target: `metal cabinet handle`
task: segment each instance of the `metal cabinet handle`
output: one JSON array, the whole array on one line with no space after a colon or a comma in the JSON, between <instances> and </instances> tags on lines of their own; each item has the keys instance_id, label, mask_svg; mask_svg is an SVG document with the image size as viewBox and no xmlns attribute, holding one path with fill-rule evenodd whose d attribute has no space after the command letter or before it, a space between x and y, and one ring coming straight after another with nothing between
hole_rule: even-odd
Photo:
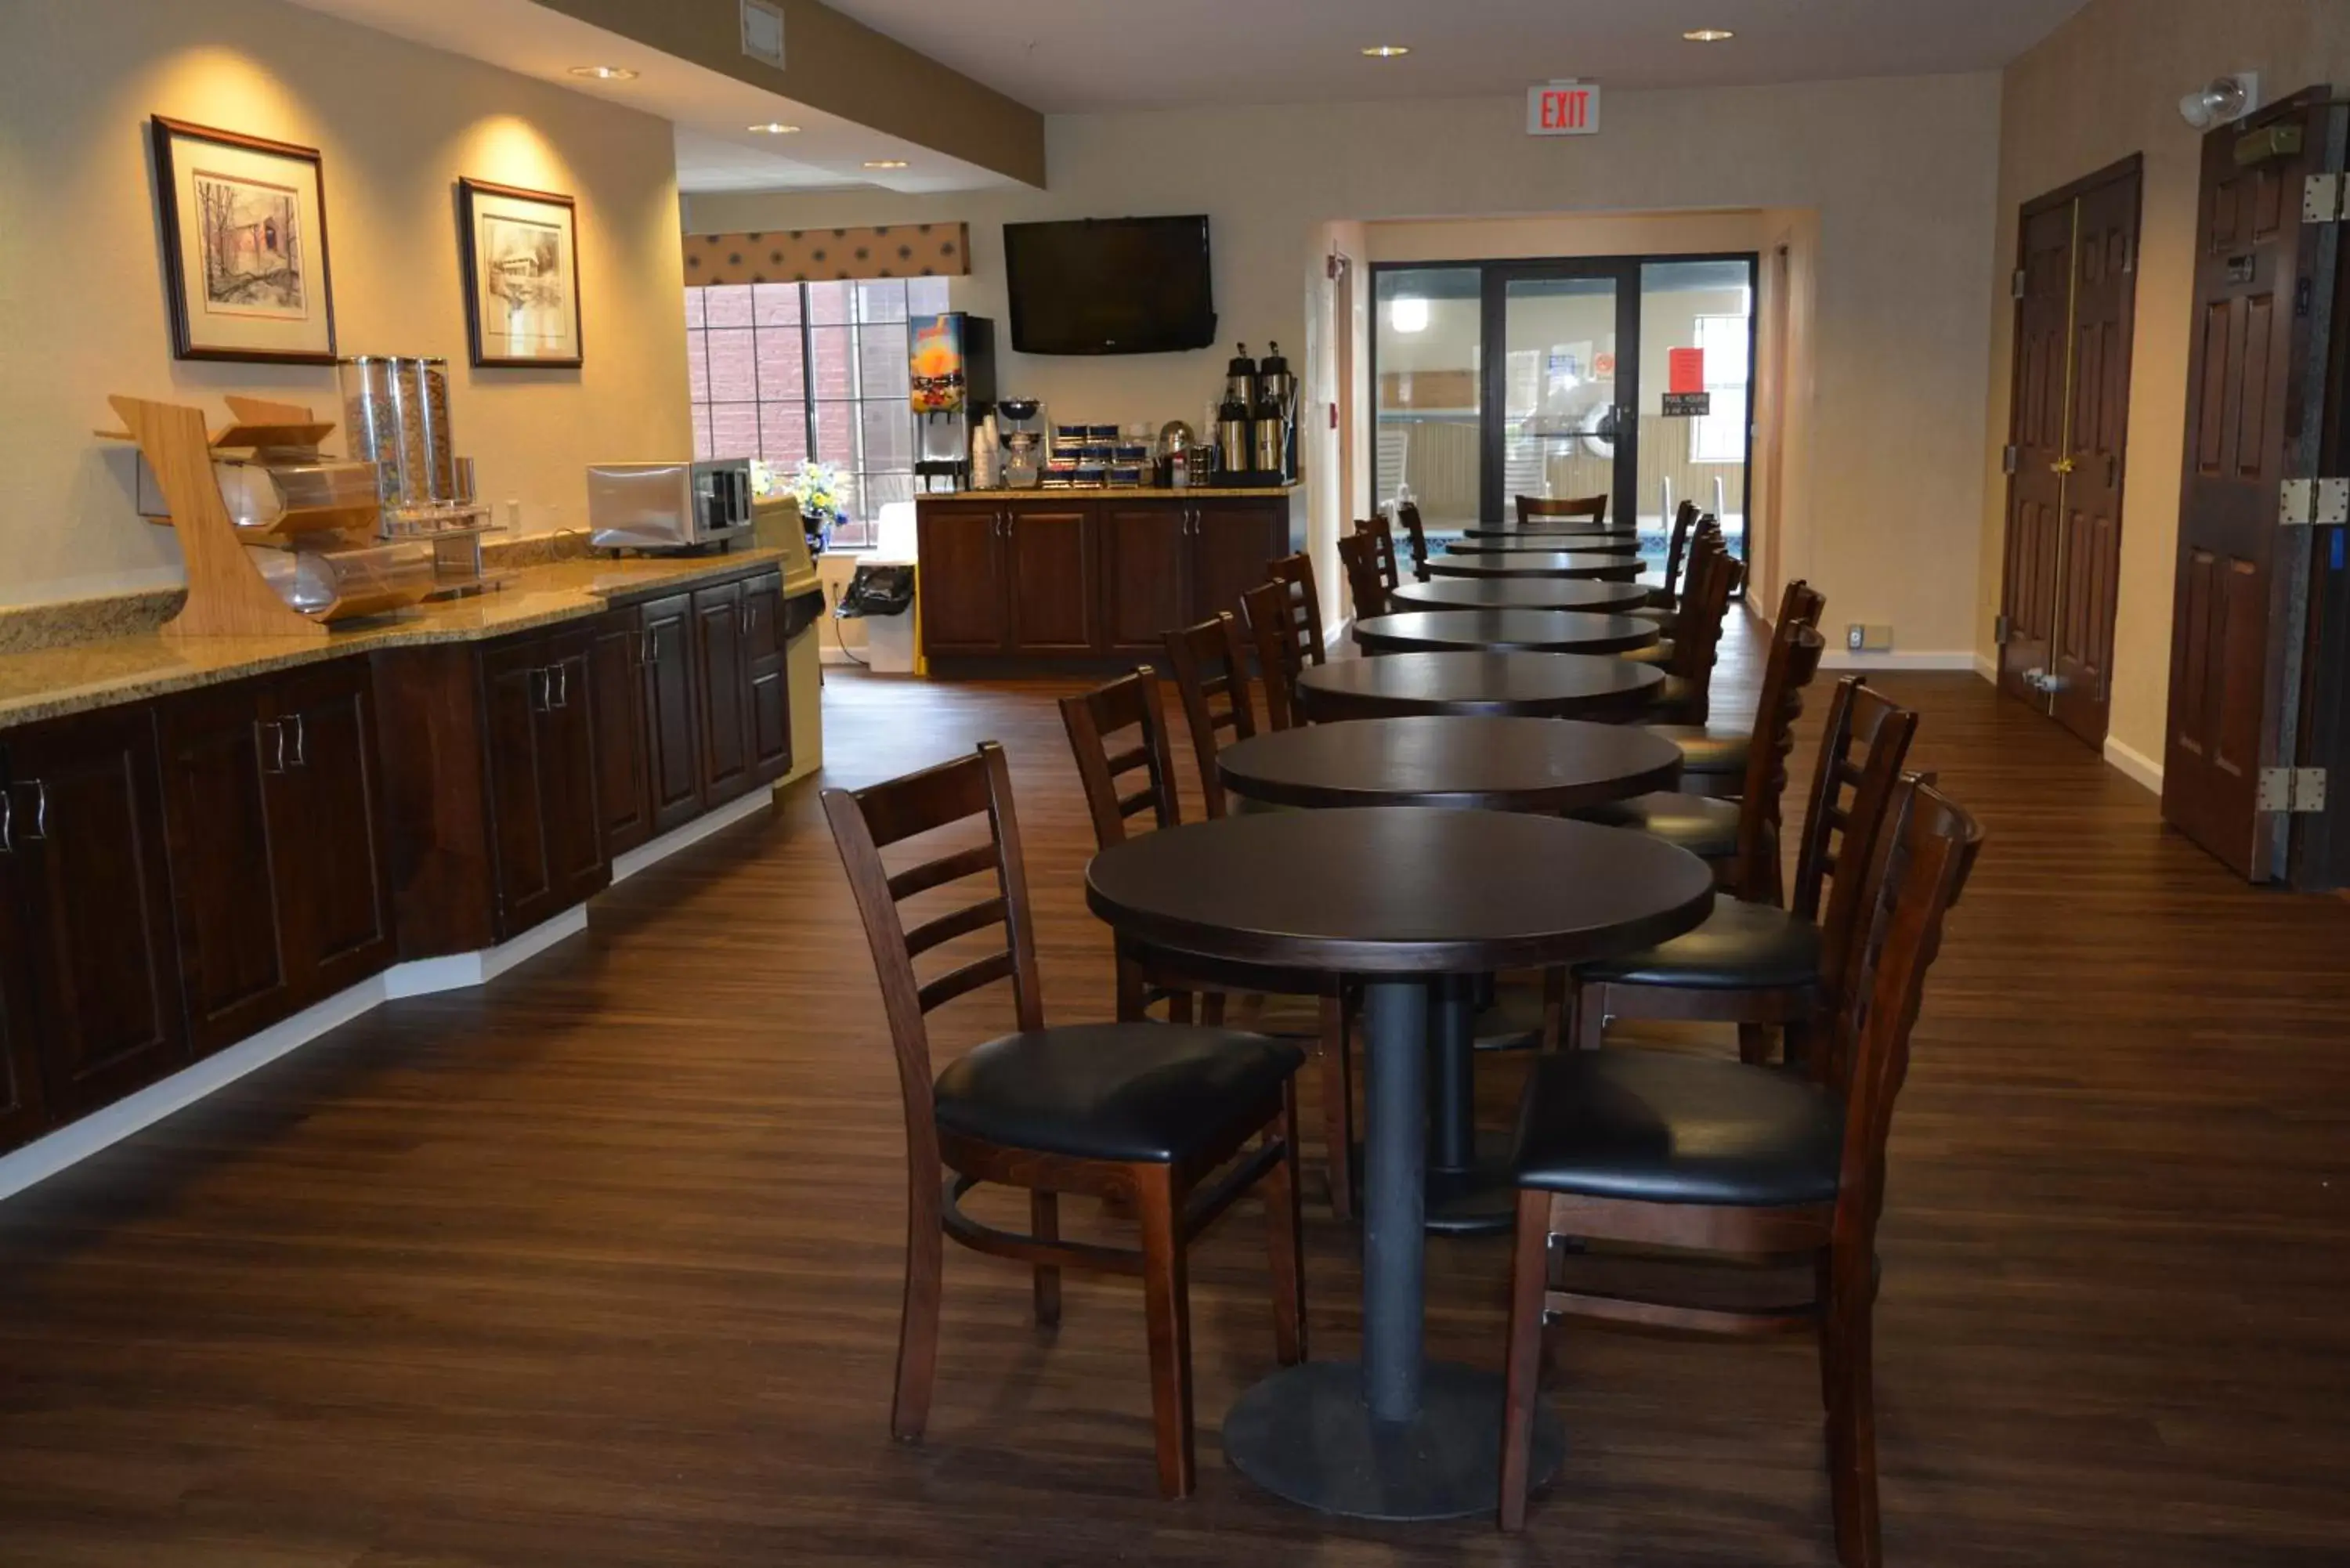
<instances>
[{"instance_id":1,"label":"metal cabinet handle","mask_svg":"<svg viewBox=\"0 0 2350 1568\"><path fill-rule=\"evenodd\" d=\"M303 715L296 713L291 720L294 729L294 752L290 766L298 769L307 768L307 731Z\"/></svg>"},{"instance_id":2,"label":"metal cabinet handle","mask_svg":"<svg viewBox=\"0 0 2350 1568\"><path fill-rule=\"evenodd\" d=\"M557 710L567 709L568 685L568 663L559 663L551 669L556 683L553 704Z\"/></svg>"},{"instance_id":3,"label":"metal cabinet handle","mask_svg":"<svg viewBox=\"0 0 2350 1568\"><path fill-rule=\"evenodd\" d=\"M0 855L7 855L15 852L13 794L6 787L0 787Z\"/></svg>"},{"instance_id":4,"label":"metal cabinet handle","mask_svg":"<svg viewBox=\"0 0 2350 1568\"><path fill-rule=\"evenodd\" d=\"M545 713L551 711L552 673L548 667L541 667L528 671L531 707L534 712Z\"/></svg>"},{"instance_id":5,"label":"metal cabinet handle","mask_svg":"<svg viewBox=\"0 0 2350 1568\"><path fill-rule=\"evenodd\" d=\"M36 812L34 828L26 836L28 842L47 841L48 835L48 799L45 781L34 780L29 782L36 794Z\"/></svg>"},{"instance_id":6,"label":"metal cabinet handle","mask_svg":"<svg viewBox=\"0 0 2350 1568\"><path fill-rule=\"evenodd\" d=\"M283 774L286 770L286 739L283 726L279 722L268 721L260 722L258 728L269 736L268 752L264 760L264 772L270 774Z\"/></svg>"},{"instance_id":7,"label":"metal cabinet handle","mask_svg":"<svg viewBox=\"0 0 2350 1568\"><path fill-rule=\"evenodd\" d=\"M639 645L637 661L639 669L657 667L659 660L658 640L653 630L648 629L639 633Z\"/></svg>"}]
</instances>

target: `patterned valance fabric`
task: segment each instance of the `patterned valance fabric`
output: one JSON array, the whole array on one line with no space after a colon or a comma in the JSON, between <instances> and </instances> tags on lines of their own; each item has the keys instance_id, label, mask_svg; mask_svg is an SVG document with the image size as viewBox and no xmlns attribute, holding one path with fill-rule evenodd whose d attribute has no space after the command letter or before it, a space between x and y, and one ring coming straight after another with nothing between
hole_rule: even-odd
<instances>
[{"instance_id":1,"label":"patterned valance fabric","mask_svg":"<svg viewBox=\"0 0 2350 1568\"><path fill-rule=\"evenodd\" d=\"M869 227L795 229L745 234L687 234L683 237L684 281L688 286L968 275L970 271L968 224L960 223L927 223Z\"/></svg>"}]
</instances>

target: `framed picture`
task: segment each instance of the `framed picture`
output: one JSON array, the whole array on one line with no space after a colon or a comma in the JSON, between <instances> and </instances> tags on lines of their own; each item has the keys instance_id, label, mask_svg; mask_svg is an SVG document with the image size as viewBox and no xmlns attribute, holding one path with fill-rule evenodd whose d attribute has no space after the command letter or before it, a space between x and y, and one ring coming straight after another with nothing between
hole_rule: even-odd
<instances>
[{"instance_id":1,"label":"framed picture","mask_svg":"<svg viewBox=\"0 0 2350 1568\"><path fill-rule=\"evenodd\" d=\"M167 288L177 358L332 364L336 351L320 152L310 149L158 117L150 119Z\"/></svg>"},{"instance_id":2,"label":"framed picture","mask_svg":"<svg viewBox=\"0 0 2350 1568\"><path fill-rule=\"evenodd\" d=\"M575 202L571 197L463 179L459 182L471 360L475 367L579 367L582 357Z\"/></svg>"}]
</instances>

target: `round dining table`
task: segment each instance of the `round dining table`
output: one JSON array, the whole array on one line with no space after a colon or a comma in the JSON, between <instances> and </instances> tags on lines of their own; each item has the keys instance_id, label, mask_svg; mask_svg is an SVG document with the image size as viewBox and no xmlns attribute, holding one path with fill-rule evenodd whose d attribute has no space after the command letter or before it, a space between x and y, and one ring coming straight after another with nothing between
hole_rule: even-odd
<instances>
[{"instance_id":1,"label":"round dining table","mask_svg":"<svg viewBox=\"0 0 2350 1568\"><path fill-rule=\"evenodd\" d=\"M1712 905L1712 872L1694 856L1648 836L1545 815L1402 806L1232 815L1140 836L1098 853L1087 869L1087 907L1124 940L1174 953L1324 973L1361 982L1366 1067L1362 1354L1359 1362L1312 1361L1278 1371L1243 1393L1224 1418L1225 1451L1239 1470L1277 1495L1336 1514L1378 1520L1450 1519L1491 1511L1497 1492L1503 1391L1498 1373L1426 1358L1424 1319L1430 985L1493 971L1564 966L1663 941L1694 929ZM1537 1483L1562 1462L1565 1438L1553 1415L1538 1409L1534 1450Z\"/></svg>"},{"instance_id":2,"label":"round dining table","mask_svg":"<svg viewBox=\"0 0 2350 1568\"><path fill-rule=\"evenodd\" d=\"M1646 585L1586 579L1534 579L1506 578L1432 580L1424 583L1406 578L1388 593L1391 607L1399 610L1469 608L1578 610L1604 614L1618 613L1648 605L1651 590Z\"/></svg>"},{"instance_id":3,"label":"round dining table","mask_svg":"<svg viewBox=\"0 0 2350 1568\"><path fill-rule=\"evenodd\" d=\"M1315 723L1421 713L1593 719L1617 722L1636 719L1650 711L1663 685L1664 672L1656 665L1589 655L1467 651L1401 652L1305 666L1294 681L1305 714Z\"/></svg>"},{"instance_id":4,"label":"round dining table","mask_svg":"<svg viewBox=\"0 0 2350 1568\"><path fill-rule=\"evenodd\" d=\"M1623 798L1676 787L1683 756L1679 746L1643 727L1572 721L1433 714L1314 724L1259 734L1222 747L1215 759L1221 783L1232 793L1263 804L1314 809L1410 805L1566 815Z\"/></svg>"},{"instance_id":5,"label":"round dining table","mask_svg":"<svg viewBox=\"0 0 2350 1568\"><path fill-rule=\"evenodd\" d=\"M1352 628L1353 640L1366 652L1373 655L1416 651L1482 650L1608 655L1635 651L1653 646L1661 637L1656 622L1635 617L1561 610L1495 608L1461 608L1440 610L1410 610L1362 618Z\"/></svg>"},{"instance_id":6,"label":"round dining table","mask_svg":"<svg viewBox=\"0 0 2350 1568\"><path fill-rule=\"evenodd\" d=\"M1550 521L1489 523L1466 524L1460 532L1470 537L1555 536L1623 538L1637 537L1638 529L1628 525L1592 524L1586 520L1559 519Z\"/></svg>"},{"instance_id":7,"label":"round dining table","mask_svg":"<svg viewBox=\"0 0 2350 1568\"><path fill-rule=\"evenodd\" d=\"M1638 577L1642 566L1638 557L1595 552L1562 552L1486 556L1438 554L1428 558L1424 568L1431 576L1472 578L1510 576L1595 579L1628 581Z\"/></svg>"},{"instance_id":8,"label":"round dining table","mask_svg":"<svg viewBox=\"0 0 2350 1568\"><path fill-rule=\"evenodd\" d=\"M1445 555L1482 555L1553 553L1560 551L1617 555L1638 555L1641 547L1637 538L1631 535L1607 536L1578 535L1554 536L1520 535L1510 538L1478 537L1447 541L1442 548Z\"/></svg>"}]
</instances>

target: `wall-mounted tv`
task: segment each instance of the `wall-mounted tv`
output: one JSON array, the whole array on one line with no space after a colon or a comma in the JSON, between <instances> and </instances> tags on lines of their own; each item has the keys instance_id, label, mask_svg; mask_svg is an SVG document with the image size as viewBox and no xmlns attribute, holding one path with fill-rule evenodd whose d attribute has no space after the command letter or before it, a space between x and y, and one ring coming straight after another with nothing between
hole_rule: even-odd
<instances>
[{"instance_id":1,"label":"wall-mounted tv","mask_svg":"<svg viewBox=\"0 0 2350 1568\"><path fill-rule=\"evenodd\" d=\"M1216 338L1207 217L1195 215L1006 224L1003 230L1012 345L1016 352L1038 355L1126 355L1195 349L1211 346Z\"/></svg>"}]
</instances>

